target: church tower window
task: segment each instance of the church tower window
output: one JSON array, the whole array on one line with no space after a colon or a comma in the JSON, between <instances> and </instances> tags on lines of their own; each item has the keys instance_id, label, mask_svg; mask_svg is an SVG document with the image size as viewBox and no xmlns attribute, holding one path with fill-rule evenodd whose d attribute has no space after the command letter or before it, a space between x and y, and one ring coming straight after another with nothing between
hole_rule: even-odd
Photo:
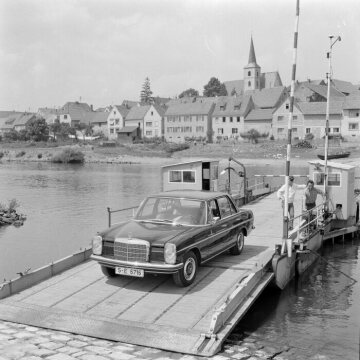
<instances>
[{"instance_id":1,"label":"church tower window","mask_svg":"<svg viewBox=\"0 0 360 360\"><path fill-rule=\"evenodd\" d=\"M248 71L248 76L251 76L251 71Z\"/></svg>"},{"instance_id":2,"label":"church tower window","mask_svg":"<svg viewBox=\"0 0 360 360\"><path fill-rule=\"evenodd\" d=\"M251 87L251 81L248 81L248 86Z\"/></svg>"}]
</instances>

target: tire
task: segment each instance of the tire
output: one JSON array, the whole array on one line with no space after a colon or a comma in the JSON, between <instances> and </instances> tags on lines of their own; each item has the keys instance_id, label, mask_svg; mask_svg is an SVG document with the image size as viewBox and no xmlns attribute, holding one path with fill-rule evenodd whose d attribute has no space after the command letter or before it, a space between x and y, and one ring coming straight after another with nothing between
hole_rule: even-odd
<instances>
[{"instance_id":1,"label":"tire","mask_svg":"<svg viewBox=\"0 0 360 360\"><path fill-rule=\"evenodd\" d=\"M184 267L180 270L177 273L173 274L173 279L174 281L177 286L186 287L192 284L195 280L198 269L198 261L196 255L191 251L187 253L186 253L183 258Z\"/></svg>"},{"instance_id":2,"label":"tire","mask_svg":"<svg viewBox=\"0 0 360 360\"><path fill-rule=\"evenodd\" d=\"M244 235L243 231L240 231L237 236L236 243L230 250L230 254L233 255L239 255L243 251L244 245Z\"/></svg>"},{"instance_id":3,"label":"tire","mask_svg":"<svg viewBox=\"0 0 360 360\"><path fill-rule=\"evenodd\" d=\"M113 268L108 267L101 265L101 270L105 276L110 277L114 277L115 275L115 269Z\"/></svg>"}]
</instances>

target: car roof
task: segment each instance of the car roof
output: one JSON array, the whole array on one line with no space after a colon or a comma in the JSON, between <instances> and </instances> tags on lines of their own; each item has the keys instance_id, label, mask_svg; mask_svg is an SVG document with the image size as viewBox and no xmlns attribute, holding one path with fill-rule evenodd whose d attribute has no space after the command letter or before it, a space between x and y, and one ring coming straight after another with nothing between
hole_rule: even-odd
<instances>
[{"instance_id":1,"label":"car roof","mask_svg":"<svg viewBox=\"0 0 360 360\"><path fill-rule=\"evenodd\" d=\"M194 190L172 190L170 191L166 191L150 195L153 197L165 197L184 198L188 198L200 200L207 200L221 196L227 195L227 193L221 192L206 191Z\"/></svg>"}]
</instances>

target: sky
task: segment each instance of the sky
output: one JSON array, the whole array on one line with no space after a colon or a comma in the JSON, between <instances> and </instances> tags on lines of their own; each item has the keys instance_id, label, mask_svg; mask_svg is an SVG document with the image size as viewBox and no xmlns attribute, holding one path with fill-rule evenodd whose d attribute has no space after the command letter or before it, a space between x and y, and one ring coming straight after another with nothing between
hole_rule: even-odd
<instances>
[{"instance_id":1,"label":"sky","mask_svg":"<svg viewBox=\"0 0 360 360\"><path fill-rule=\"evenodd\" d=\"M97 108L121 103L124 99L138 101L145 78L149 77L154 96L175 97L188 88L195 88L201 95L204 87L213 76L222 82L242 79L244 67L248 62L251 35L254 43L257 62L263 72L279 71L283 84L290 86L296 9L296 0L15 0L0 0L0 110L37 111L39 107L61 107L68 101L82 101ZM299 30L296 80L303 81L310 79L324 79L328 70L326 53L329 49L329 35L340 35L342 40L332 47L332 64L333 78L360 84L360 0L300 0Z\"/></svg>"}]
</instances>

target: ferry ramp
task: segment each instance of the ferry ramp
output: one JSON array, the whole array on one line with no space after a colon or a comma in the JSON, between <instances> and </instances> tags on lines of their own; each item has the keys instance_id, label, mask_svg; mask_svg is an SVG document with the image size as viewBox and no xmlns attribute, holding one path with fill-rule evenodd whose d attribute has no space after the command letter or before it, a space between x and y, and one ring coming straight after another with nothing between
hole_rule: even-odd
<instances>
[{"instance_id":1,"label":"ferry ramp","mask_svg":"<svg viewBox=\"0 0 360 360\"><path fill-rule=\"evenodd\" d=\"M162 275L158 276L148 275L143 279L124 277L107 278L102 273L98 264L82 255L84 261L75 266L63 265L76 262L72 257L43 268L7 283L1 284L0 297L0 319L14 322L112 340L185 353L207 356L213 355L220 350L222 344L233 328L268 284L272 281L271 260L274 253L275 244L281 243L281 208L274 193L245 207L252 209L255 215L255 229L245 240L245 246L241 255L233 256L226 254L220 256L200 268L195 282L187 288L180 288L174 285L171 276Z\"/></svg>"}]
</instances>

